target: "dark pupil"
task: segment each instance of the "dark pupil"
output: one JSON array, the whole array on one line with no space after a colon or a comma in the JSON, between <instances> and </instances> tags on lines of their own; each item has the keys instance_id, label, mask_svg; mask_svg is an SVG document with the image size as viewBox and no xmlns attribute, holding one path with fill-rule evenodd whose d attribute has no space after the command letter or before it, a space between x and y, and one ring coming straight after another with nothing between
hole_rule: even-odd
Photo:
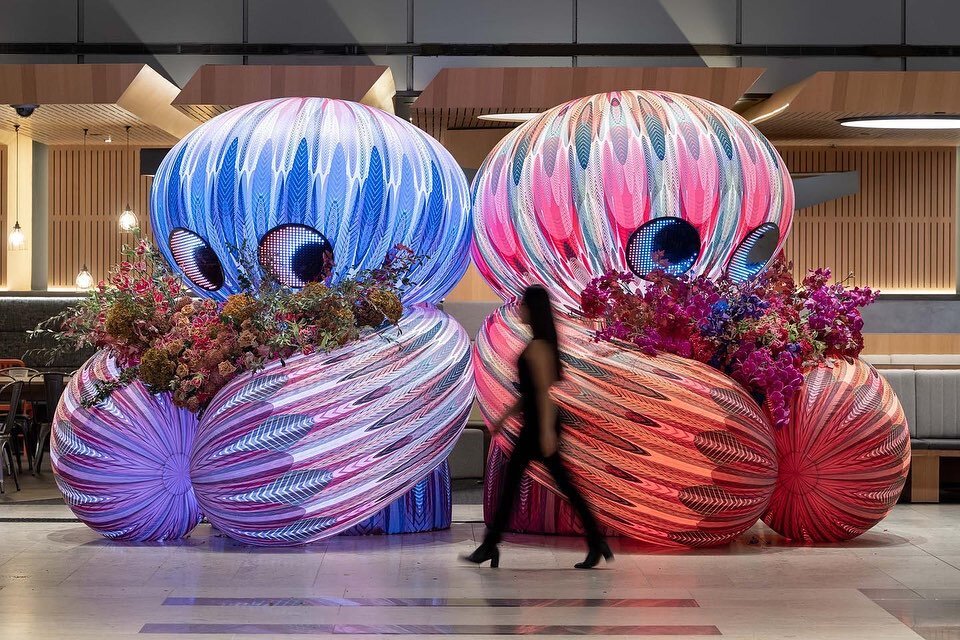
<instances>
[{"instance_id":1,"label":"dark pupil","mask_svg":"<svg viewBox=\"0 0 960 640\"><path fill-rule=\"evenodd\" d=\"M653 252L662 252L663 260L670 265L677 265L684 262L697 255L699 248L699 237L694 227L688 224L676 223L666 225L657 231L653 243Z\"/></svg>"},{"instance_id":2,"label":"dark pupil","mask_svg":"<svg viewBox=\"0 0 960 640\"><path fill-rule=\"evenodd\" d=\"M291 268L294 274L303 282L311 282L322 281L329 275L333 257L328 243L318 242L309 242L301 245L294 253L291 258Z\"/></svg>"},{"instance_id":3,"label":"dark pupil","mask_svg":"<svg viewBox=\"0 0 960 640\"><path fill-rule=\"evenodd\" d=\"M777 233L774 233L770 230L765 230L750 249L745 261L748 268L754 268L763 266L774 252L779 238Z\"/></svg>"},{"instance_id":4,"label":"dark pupil","mask_svg":"<svg viewBox=\"0 0 960 640\"><path fill-rule=\"evenodd\" d=\"M196 248L194 252L194 261L198 270L206 280L210 283L211 287L218 289L223 286L224 280L224 276L220 262L214 251L209 246L203 245Z\"/></svg>"}]
</instances>

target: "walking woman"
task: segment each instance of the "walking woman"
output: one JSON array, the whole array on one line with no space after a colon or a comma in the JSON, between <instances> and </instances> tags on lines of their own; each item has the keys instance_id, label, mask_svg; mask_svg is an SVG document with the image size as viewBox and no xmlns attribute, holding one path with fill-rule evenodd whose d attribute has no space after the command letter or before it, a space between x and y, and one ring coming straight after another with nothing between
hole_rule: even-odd
<instances>
[{"instance_id":1,"label":"walking woman","mask_svg":"<svg viewBox=\"0 0 960 640\"><path fill-rule=\"evenodd\" d=\"M463 559L478 564L490 561L493 568L499 565L499 543L510 516L524 471L533 460L540 460L551 474L557 486L566 496L582 521L586 533L588 552L586 559L574 566L581 569L590 569L597 565L601 557L610 562L613 556L588 505L571 480L558 451L561 426L558 410L550 395L550 388L563 377L557 334L552 307L547 291L539 286L530 286L524 293L520 309L521 319L532 330L532 340L521 353L517 363L519 400L493 426L494 433L498 432L509 417L522 414L522 427L503 480L503 491L495 516L482 544L471 554Z\"/></svg>"}]
</instances>

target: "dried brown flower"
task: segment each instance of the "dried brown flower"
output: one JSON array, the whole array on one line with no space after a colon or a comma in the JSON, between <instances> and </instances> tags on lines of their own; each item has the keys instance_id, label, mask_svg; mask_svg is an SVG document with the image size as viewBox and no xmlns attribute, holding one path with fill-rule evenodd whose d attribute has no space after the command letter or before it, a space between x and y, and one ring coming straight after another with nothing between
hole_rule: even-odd
<instances>
[{"instance_id":1,"label":"dried brown flower","mask_svg":"<svg viewBox=\"0 0 960 640\"><path fill-rule=\"evenodd\" d=\"M257 311L258 304L254 298L247 294L236 294L228 297L223 307L222 314L225 317L237 322L241 323L253 317Z\"/></svg>"},{"instance_id":2,"label":"dried brown flower","mask_svg":"<svg viewBox=\"0 0 960 640\"><path fill-rule=\"evenodd\" d=\"M170 354L166 350L155 348L149 348L144 353L140 361L138 378L154 392L169 390L176 374L177 366Z\"/></svg>"},{"instance_id":3,"label":"dried brown flower","mask_svg":"<svg viewBox=\"0 0 960 640\"><path fill-rule=\"evenodd\" d=\"M118 340L129 341L135 337L135 332L134 323L139 317L137 305L133 301L125 299L120 299L107 311L105 320L104 329L109 335Z\"/></svg>"},{"instance_id":4,"label":"dried brown flower","mask_svg":"<svg viewBox=\"0 0 960 640\"><path fill-rule=\"evenodd\" d=\"M379 308L389 322L396 324L401 317L403 312L402 304L398 295L394 290L378 287L371 290L368 297L371 302Z\"/></svg>"}]
</instances>

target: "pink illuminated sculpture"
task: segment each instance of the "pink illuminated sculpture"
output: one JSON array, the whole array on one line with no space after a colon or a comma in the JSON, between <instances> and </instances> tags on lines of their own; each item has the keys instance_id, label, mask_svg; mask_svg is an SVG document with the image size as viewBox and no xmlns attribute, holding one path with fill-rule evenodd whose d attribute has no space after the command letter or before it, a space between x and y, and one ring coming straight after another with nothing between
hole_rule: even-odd
<instances>
[{"instance_id":1,"label":"pink illuminated sculpture","mask_svg":"<svg viewBox=\"0 0 960 640\"><path fill-rule=\"evenodd\" d=\"M776 440L780 471L772 501L762 520L774 530L793 540L805 542L840 542L859 536L882 520L896 504L906 479L910 463L910 437L903 411L889 384L870 365L858 360L814 368L806 374L804 384L795 400L789 426L777 431Z\"/></svg>"},{"instance_id":2,"label":"pink illuminated sculpture","mask_svg":"<svg viewBox=\"0 0 960 640\"><path fill-rule=\"evenodd\" d=\"M627 344L593 342L592 327L581 324L580 293L591 280L612 270L644 276L657 269L673 275L726 276L740 283L763 271L782 249L793 217L793 181L775 148L753 127L732 111L698 98L657 91L619 91L577 99L545 112L506 136L487 157L474 181L474 258L484 278L508 304L487 318L478 338L476 366L479 400L488 421L497 418L512 399L516 358L526 338L512 306L528 284L540 283L549 290L562 317L558 319L569 380L558 385L555 396L566 429L561 449L579 486L609 531L659 545L703 546L726 543L753 525L761 514L780 533L799 540L839 540L858 535L881 519L898 496L909 461L908 440L897 400L872 369L860 363L809 373L790 425L775 432L768 416L739 384L709 366L670 355L645 355ZM536 466L522 486L511 529L531 533L575 533L580 525L543 470ZM487 519L498 496L516 425L492 441L484 493Z\"/></svg>"},{"instance_id":3,"label":"pink illuminated sculpture","mask_svg":"<svg viewBox=\"0 0 960 640\"><path fill-rule=\"evenodd\" d=\"M611 531L653 544L672 546L710 546L729 542L754 524L767 506L776 478L776 456L769 424L761 409L740 386L722 374L701 363L669 355L651 357L607 343L594 343L588 327L566 319L558 323L566 377L554 392L565 428L562 452L587 501L594 507L598 520ZM514 307L506 305L486 319L477 341L477 388L484 415L496 416L517 399L512 385L516 360L528 337ZM571 533L579 526L567 504L551 495L549 474L536 463L511 525L516 531ZM500 477L520 425L512 421L492 445L485 489L486 514L489 519L501 488Z\"/></svg>"},{"instance_id":4,"label":"pink illuminated sculpture","mask_svg":"<svg viewBox=\"0 0 960 640\"><path fill-rule=\"evenodd\" d=\"M578 99L550 110L513 131L498 144L484 162L474 181L474 259L488 283L505 299L517 298L528 284L541 283L551 291L558 305L570 312L579 308L579 293L591 279L611 269L627 271L630 258L647 272L658 266L679 274L687 270L715 277L729 269L745 277L760 270L782 248L793 214L793 188L788 172L773 146L738 114L705 100L673 93L649 91L621 91Z\"/></svg>"}]
</instances>

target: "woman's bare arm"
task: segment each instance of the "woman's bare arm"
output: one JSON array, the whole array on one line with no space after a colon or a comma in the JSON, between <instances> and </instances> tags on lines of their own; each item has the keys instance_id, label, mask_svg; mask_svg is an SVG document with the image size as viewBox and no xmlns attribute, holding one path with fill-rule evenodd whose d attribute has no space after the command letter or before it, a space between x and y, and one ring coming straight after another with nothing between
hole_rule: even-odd
<instances>
[{"instance_id":1,"label":"woman's bare arm","mask_svg":"<svg viewBox=\"0 0 960 640\"><path fill-rule=\"evenodd\" d=\"M556 366L551 346L543 340L534 340L528 349L527 356L537 394L540 423L539 428L541 449L544 456L548 457L556 453L558 444L556 427L557 411L549 390L556 381Z\"/></svg>"}]
</instances>

